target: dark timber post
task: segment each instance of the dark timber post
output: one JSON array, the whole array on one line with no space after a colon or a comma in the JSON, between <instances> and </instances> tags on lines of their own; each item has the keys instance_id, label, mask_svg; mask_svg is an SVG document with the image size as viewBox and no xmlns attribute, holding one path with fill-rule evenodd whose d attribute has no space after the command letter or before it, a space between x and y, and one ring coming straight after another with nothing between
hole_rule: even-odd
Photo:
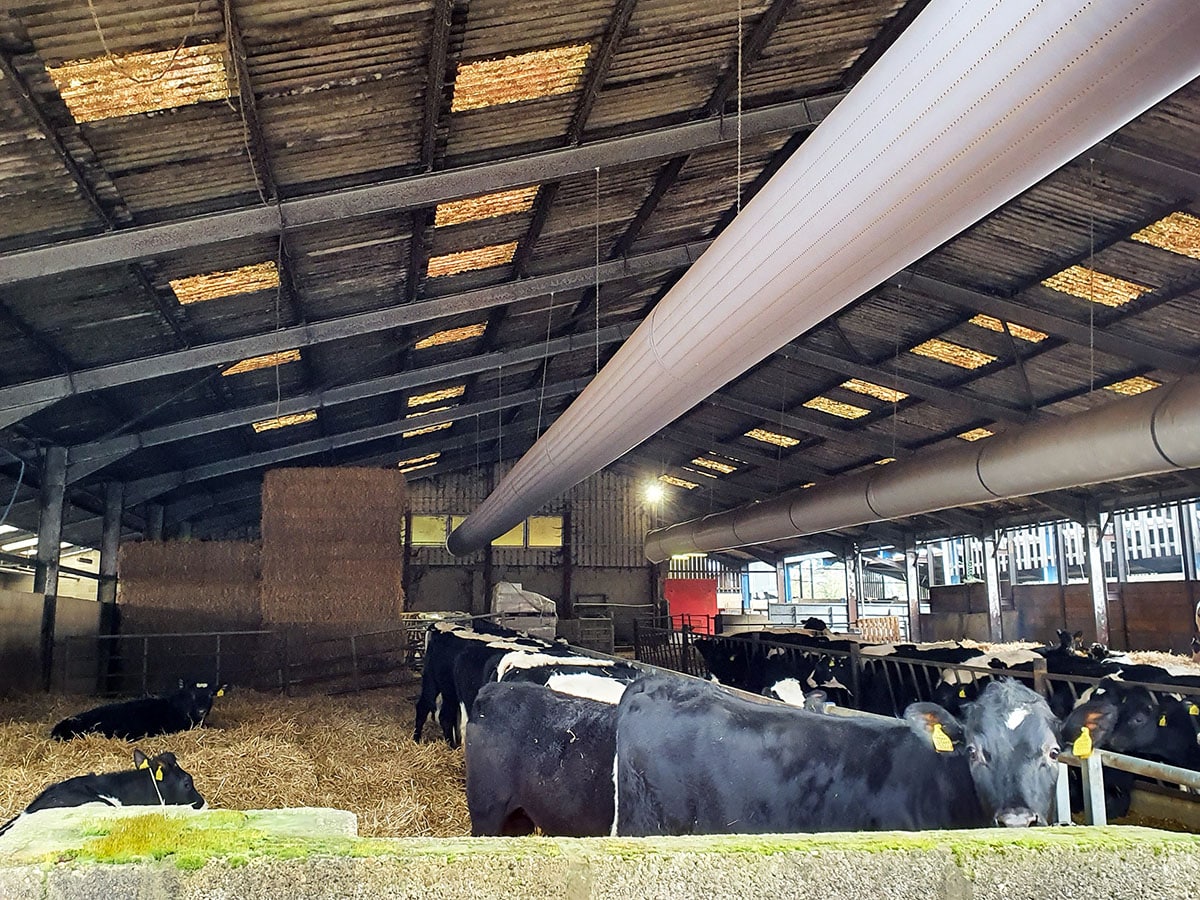
<instances>
[{"instance_id":1,"label":"dark timber post","mask_svg":"<svg viewBox=\"0 0 1200 900\"><path fill-rule=\"evenodd\" d=\"M410 569L412 557L412 535L413 519L411 510L405 510L403 522L404 532L402 559L401 583L402 597L402 609L407 610L409 607Z\"/></svg>"},{"instance_id":2,"label":"dark timber post","mask_svg":"<svg viewBox=\"0 0 1200 900\"><path fill-rule=\"evenodd\" d=\"M46 451L43 465L39 503L38 539L33 591L44 595L40 640L43 688L48 692L51 687L58 583L60 546L62 533L64 495L65 497L67 452L65 447L49 447Z\"/></svg>"},{"instance_id":3,"label":"dark timber post","mask_svg":"<svg viewBox=\"0 0 1200 900\"><path fill-rule=\"evenodd\" d=\"M562 534L561 538L562 550L562 585L561 598L558 605L558 614L560 618L569 619L574 619L572 587L573 567L572 508L568 501L564 506L562 517Z\"/></svg>"},{"instance_id":4,"label":"dark timber post","mask_svg":"<svg viewBox=\"0 0 1200 900\"><path fill-rule=\"evenodd\" d=\"M105 503L102 524L99 571L100 576L97 586L97 600L102 603L112 604L116 602L117 584L117 565L123 508L123 484L119 482L107 482L105 486Z\"/></svg>"}]
</instances>

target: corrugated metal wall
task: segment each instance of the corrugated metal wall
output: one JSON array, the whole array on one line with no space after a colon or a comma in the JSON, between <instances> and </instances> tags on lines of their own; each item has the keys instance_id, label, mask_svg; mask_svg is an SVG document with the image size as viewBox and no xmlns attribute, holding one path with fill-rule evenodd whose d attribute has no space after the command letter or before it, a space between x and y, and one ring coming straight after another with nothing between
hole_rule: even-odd
<instances>
[{"instance_id":1,"label":"corrugated metal wall","mask_svg":"<svg viewBox=\"0 0 1200 900\"><path fill-rule=\"evenodd\" d=\"M579 567L643 567L648 563L642 551L644 534L651 526L651 510L642 502L636 481L628 477L601 471L573 488L568 495L543 506L535 515L562 515L569 502L572 519L573 565ZM410 507L413 515L465 515L472 511L491 490L490 470L485 468L477 471L414 481L409 484ZM561 551L495 548L492 562L498 566L555 566L561 564ZM482 563L482 552L463 558L454 558L442 548L413 547L413 563L450 566ZM494 478L497 483L510 466L495 466Z\"/></svg>"}]
</instances>

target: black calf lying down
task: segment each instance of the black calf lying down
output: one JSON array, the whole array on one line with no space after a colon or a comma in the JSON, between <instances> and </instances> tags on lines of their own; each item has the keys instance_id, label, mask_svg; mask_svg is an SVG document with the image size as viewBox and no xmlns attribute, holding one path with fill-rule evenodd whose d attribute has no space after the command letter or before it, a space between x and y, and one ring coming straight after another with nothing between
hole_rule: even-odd
<instances>
[{"instance_id":1,"label":"black calf lying down","mask_svg":"<svg viewBox=\"0 0 1200 900\"><path fill-rule=\"evenodd\" d=\"M613 818L613 757L615 705L559 693L545 686L524 682L494 682L483 685L474 703L465 742L467 800L474 836L527 835L539 827L544 834L575 837L609 835Z\"/></svg>"},{"instance_id":2,"label":"black calf lying down","mask_svg":"<svg viewBox=\"0 0 1200 900\"><path fill-rule=\"evenodd\" d=\"M205 800L195 789L192 777L177 764L174 754L167 752L148 758L139 749L133 751L134 769L111 773L81 775L53 784L41 792L20 815L0 826L0 834L6 832L20 816L43 809L81 806L88 803L99 802L112 806L134 806L189 805L198 809L205 807Z\"/></svg>"},{"instance_id":3,"label":"black calf lying down","mask_svg":"<svg viewBox=\"0 0 1200 900\"><path fill-rule=\"evenodd\" d=\"M204 683L198 683L165 695L145 697L101 706L71 716L57 723L51 731L51 738L65 740L91 733L99 733L107 736L133 741L147 737L178 732L201 726L211 709L215 697L222 696L227 686Z\"/></svg>"},{"instance_id":4,"label":"black calf lying down","mask_svg":"<svg viewBox=\"0 0 1200 900\"><path fill-rule=\"evenodd\" d=\"M1058 723L1041 697L1014 681L989 683L961 721L933 703L909 705L904 720L879 720L821 715L781 705L750 701L703 682L655 676L636 682L625 691L617 713L617 834L624 835L935 829L1047 823L1057 774Z\"/></svg>"}]
</instances>

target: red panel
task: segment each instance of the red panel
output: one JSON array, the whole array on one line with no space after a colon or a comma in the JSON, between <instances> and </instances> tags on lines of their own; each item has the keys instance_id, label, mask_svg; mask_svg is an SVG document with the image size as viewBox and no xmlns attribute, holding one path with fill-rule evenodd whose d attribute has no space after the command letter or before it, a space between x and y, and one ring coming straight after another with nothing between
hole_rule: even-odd
<instances>
[{"instance_id":1,"label":"red panel","mask_svg":"<svg viewBox=\"0 0 1200 900\"><path fill-rule=\"evenodd\" d=\"M713 618L717 613L717 579L665 579L664 590L672 623L677 629L688 625L693 632L713 634Z\"/></svg>"}]
</instances>

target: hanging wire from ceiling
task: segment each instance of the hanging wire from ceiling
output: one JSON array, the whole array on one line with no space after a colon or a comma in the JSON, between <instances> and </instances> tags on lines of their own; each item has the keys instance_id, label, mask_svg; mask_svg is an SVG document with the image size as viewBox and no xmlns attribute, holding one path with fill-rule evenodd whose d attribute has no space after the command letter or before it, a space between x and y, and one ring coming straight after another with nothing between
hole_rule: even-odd
<instances>
[{"instance_id":1,"label":"hanging wire from ceiling","mask_svg":"<svg viewBox=\"0 0 1200 900\"><path fill-rule=\"evenodd\" d=\"M5 448L0 447L0 451L19 464L19 469L12 493L4 508L3 513L0 513L0 525L5 524L14 504L23 482L26 466L25 461Z\"/></svg>"},{"instance_id":2,"label":"hanging wire from ceiling","mask_svg":"<svg viewBox=\"0 0 1200 900\"><path fill-rule=\"evenodd\" d=\"M183 36L163 70L150 78L140 78L134 75L118 63L119 56L110 49L96 11L93 0L86 0L95 29L106 58L116 71L120 72L125 78L134 83L141 84L152 84L163 79L174 67L177 59L191 35L204 0L197 0L196 4Z\"/></svg>"},{"instance_id":3,"label":"hanging wire from ceiling","mask_svg":"<svg viewBox=\"0 0 1200 900\"><path fill-rule=\"evenodd\" d=\"M594 300L595 310L594 314L595 328L595 375L599 374L600 367L599 363L600 349L599 331L600 325L600 171L600 167L595 167L595 199L594 250Z\"/></svg>"},{"instance_id":4,"label":"hanging wire from ceiling","mask_svg":"<svg viewBox=\"0 0 1200 900\"><path fill-rule=\"evenodd\" d=\"M1094 342L1095 320L1095 295L1094 291L1095 279L1094 257L1095 251L1095 235L1094 222L1096 197L1094 171L1094 158L1089 158L1089 199L1088 203L1089 237L1089 257L1088 270L1089 310L1089 394L1095 391L1095 346Z\"/></svg>"},{"instance_id":5,"label":"hanging wire from ceiling","mask_svg":"<svg viewBox=\"0 0 1200 900\"><path fill-rule=\"evenodd\" d=\"M736 149L737 156L735 189L736 201L736 210L740 215L742 204L742 142L743 138L742 127L743 92L742 82L743 76L743 9L742 0L738 0L737 11L737 92L736 125L737 130Z\"/></svg>"}]
</instances>

